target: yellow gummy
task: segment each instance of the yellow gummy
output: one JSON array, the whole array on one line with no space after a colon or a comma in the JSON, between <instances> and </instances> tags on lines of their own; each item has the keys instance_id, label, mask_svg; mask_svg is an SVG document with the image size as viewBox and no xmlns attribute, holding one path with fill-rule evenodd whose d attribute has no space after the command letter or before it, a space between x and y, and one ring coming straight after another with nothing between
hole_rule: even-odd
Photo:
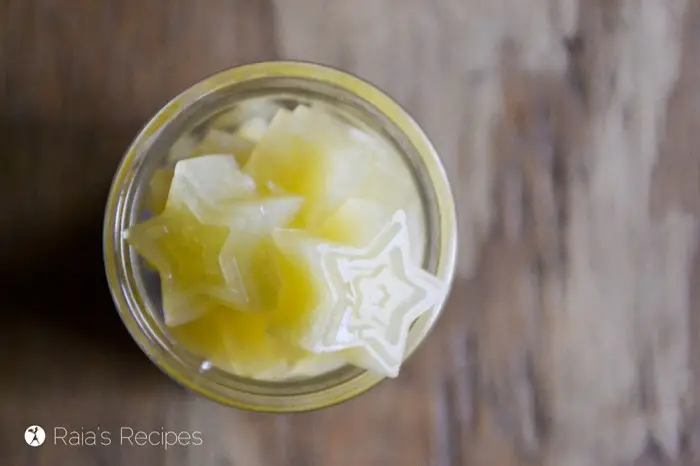
<instances>
[{"instance_id":1,"label":"yellow gummy","mask_svg":"<svg viewBox=\"0 0 700 466\"><path fill-rule=\"evenodd\" d=\"M239 136L248 140L252 142L257 142L261 140L267 130L268 126L267 122L263 119L259 117L256 117L244 123L239 129L236 133Z\"/></svg>"},{"instance_id":2,"label":"yellow gummy","mask_svg":"<svg viewBox=\"0 0 700 466\"><path fill-rule=\"evenodd\" d=\"M293 113L282 109L272 121L268 129L254 150L244 168L261 187L273 186L286 192L306 197L306 201L299 218L301 227L317 225L323 217L339 206L346 198L358 189L366 175L363 160L364 154L353 145L346 130L338 122L323 114L312 112L304 107L298 107Z\"/></svg>"},{"instance_id":3,"label":"yellow gummy","mask_svg":"<svg viewBox=\"0 0 700 466\"><path fill-rule=\"evenodd\" d=\"M211 129L193 151L192 156L197 156L211 154L223 154L235 156L236 161L240 164L244 164L249 157L254 147L254 142L237 134L217 129Z\"/></svg>"},{"instance_id":4,"label":"yellow gummy","mask_svg":"<svg viewBox=\"0 0 700 466\"><path fill-rule=\"evenodd\" d=\"M291 369L295 363L309 357L309 352L289 343L289 339L275 337L276 330L283 328L286 335L300 335L308 317L309 303L314 301L313 293L307 276L279 253L270 242L260 246L256 252L258 259L251 273L254 278L270 285L269 291L275 295L271 300L271 308L261 312L242 312L233 306L217 304L210 305L203 317L173 329L173 336L192 352L208 359L218 365L232 370L241 376L258 376L264 373L282 373Z\"/></svg>"},{"instance_id":5,"label":"yellow gummy","mask_svg":"<svg viewBox=\"0 0 700 466\"><path fill-rule=\"evenodd\" d=\"M172 335L185 347L194 353L225 369L229 369L242 376L254 376L259 373L271 370L280 364L291 365L304 356L303 352L287 345L271 336L268 331L268 317L262 314L241 312L232 307L222 306L215 306L202 317L194 321L172 329Z\"/></svg>"},{"instance_id":6,"label":"yellow gummy","mask_svg":"<svg viewBox=\"0 0 700 466\"><path fill-rule=\"evenodd\" d=\"M261 242L275 229L284 227L291 222L303 203L303 198L287 196L285 197L233 202L223 206L219 210L221 217L212 221L229 227L230 234L221 251L219 261L221 271L229 288L240 291L241 298L233 303L242 309L254 311L270 307L269 301L274 295L274 289L269 289L274 275L268 270L269 277L261 275L255 278L252 274L252 269L261 265L270 263L266 249L260 249Z\"/></svg>"},{"instance_id":7,"label":"yellow gummy","mask_svg":"<svg viewBox=\"0 0 700 466\"><path fill-rule=\"evenodd\" d=\"M178 325L198 317L201 313L198 306L192 306L191 300L185 300L184 296L193 296L198 298L194 301L209 301L218 297L226 298L225 283L219 269L219 253L229 235L229 230L223 227L202 225L188 208L174 208L165 210L162 214L147 221L133 226L127 233L127 242L153 267L159 271L161 277L166 325Z\"/></svg>"},{"instance_id":8,"label":"yellow gummy","mask_svg":"<svg viewBox=\"0 0 700 466\"><path fill-rule=\"evenodd\" d=\"M370 243L382 229L390 222L392 211L378 203L358 198L350 198L328 217L323 221L318 229L309 231L311 234L332 242L355 246L364 246Z\"/></svg>"}]
</instances>

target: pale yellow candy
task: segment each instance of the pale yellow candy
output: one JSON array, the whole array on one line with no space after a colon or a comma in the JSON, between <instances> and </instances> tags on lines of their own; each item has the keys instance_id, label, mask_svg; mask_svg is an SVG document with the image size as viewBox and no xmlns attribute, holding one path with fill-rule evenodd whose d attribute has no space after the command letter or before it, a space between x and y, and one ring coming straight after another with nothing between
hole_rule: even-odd
<instances>
[{"instance_id":1,"label":"pale yellow candy","mask_svg":"<svg viewBox=\"0 0 700 466\"><path fill-rule=\"evenodd\" d=\"M234 131L242 124L253 119L258 118L268 121L279 111L281 107L273 101L267 98L255 98L244 101L238 104L234 107L215 118L211 125L212 128L220 129L231 132Z\"/></svg>"},{"instance_id":2,"label":"pale yellow candy","mask_svg":"<svg viewBox=\"0 0 700 466\"><path fill-rule=\"evenodd\" d=\"M350 198L327 218L323 221L317 230L311 230L310 233L328 241L359 247L368 245L391 220L393 212L380 203L360 198Z\"/></svg>"},{"instance_id":3,"label":"pale yellow candy","mask_svg":"<svg viewBox=\"0 0 700 466\"><path fill-rule=\"evenodd\" d=\"M176 326L189 322L205 314L212 303L221 297L231 300L233 296L226 296L225 282L220 270L219 261L219 254L229 235L229 228L204 225L198 221L195 215L185 207L165 208L162 214L130 228L125 235L128 242L160 274L165 325Z\"/></svg>"},{"instance_id":4,"label":"pale yellow candy","mask_svg":"<svg viewBox=\"0 0 700 466\"><path fill-rule=\"evenodd\" d=\"M304 265L306 271L310 274L317 299L312 304L306 331L298 341L303 348L315 353L325 353L348 350L348 362L390 377L395 377L403 360L409 327L421 315L433 311L445 296L446 288L438 279L413 263L405 212L398 210L392 217L390 222L367 247L357 248L320 241L293 230L279 230L272 234L277 246L293 260Z\"/></svg>"},{"instance_id":5,"label":"pale yellow candy","mask_svg":"<svg viewBox=\"0 0 700 466\"><path fill-rule=\"evenodd\" d=\"M167 162L170 164L174 164L182 160L192 157L198 144L198 142L196 138L190 134L185 134L180 137L172 146L168 153Z\"/></svg>"},{"instance_id":6,"label":"pale yellow candy","mask_svg":"<svg viewBox=\"0 0 700 466\"><path fill-rule=\"evenodd\" d=\"M300 216L300 227L316 227L325 217L337 208L363 184L370 166L366 160L367 155L358 146L353 144L345 126L326 115L300 106L292 112L283 109L273 119L267 131L254 150L244 168L261 187L270 185L289 193L304 196L306 201Z\"/></svg>"},{"instance_id":7,"label":"pale yellow candy","mask_svg":"<svg viewBox=\"0 0 700 466\"><path fill-rule=\"evenodd\" d=\"M198 145L193 149L192 156L199 156L209 154L224 154L233 156L238 164L244 164L247 160L254 147L254 141L248 139L236 133L232 133L217 129L210 129Z\"/></svg>"},{"instance_id":8,"label":"pale yellow candy","mask_svg":"<svg viewBox=\"0 0 700 466\"><path fill-rule=\"evenodd\" d=\"M371 165L364 183L359 190L359 198L372 202L384 209L391 211L401 209L406 212L409 232L412 239L411 250L411 256L415 264L422 266L426 248L425 215L424 202L420 195L417 183L409 166L404 162L395 148L388 143L366 132L350 128L350 133L354 140L365 148L365 153L371 154ZM369 208L364 215L364 222L371 224L376 217L376 208ZM363 214L358 211L358 217Z\"/></svg>"},{"instance_id":9,"label":"pale yellow candy","mask_svg":"<svg viewBox=\"0 0 700 466\"><path fill-rule=\"evenodd\" d=\"M217 301L233 303L242 301L241 290L228 286L222 274L219 261L220 253L230 234L227 222L221 220L219 210L225 203L251 196L255 190L254 182L241 172L232 156L224 155L212 155L182 160L176 164L165 207L161 214L130 229L127 234L127 241L160 273L165 320L166 324L172 326L181 325L206 313L206 307ZM160 175L166 177L167 170Z\"/></svg>"},{"instance_id":10,"label":"pale yellow candy","mask_svg":"<svg viewBox=\"0 0 700 466\"><path fill-rule=\"evenodd\" d=\"M256 117L242 124L238 131L235 133L239 136L249 141L254 142L258 142L261 140L268 128L268 123L264 119L260 117Z\"/></svg>"},{"instance_id":11,"label":"pale yellow candy","mask_svg":"<svg viewBox=\"0 0 700 466\"><path fill-rule=\"evenodd\" d=\"M205 357L220 368L230 371L240 376L262 379L275 378L275 374L281 375L290 370L296 363L308 355L303 350L271 337L268 333L268 316L261 313L246 313L224 306L213 306L207 313L195 320L173 329L173 335L187 348L194 353Z\"/></svg>"},{"instance_id":12,"label":"pale yellow candy","mask_svg":"<svg viewBox=\"0 0 700 466\"><path fill-rule=\"evenodd\" d=\"M230 203L221 208L222 215L218 220L218 224L228 226L230 233L221 251L219 258L220 267L228 288L236 291L237 298L234 303L239 309L249 311L263 310L274 305L274 290L261 289L259 282L260 277L252 272L256 262L264 259L257 250L261 243L273 230L286 227L292 220L304 202L302 197L288 197L270 198Z\"/></svg>"},{"instance_id":13,"label":"pale yellow candy","mask_svg":"<svg viewBox=\"0 0 700 466\"><path fill-rule=\"evenodd\" d=\"M415 200L419 200L419 196L416 181L411 170L393 146L362 131L352 128L348 131L355 144L361 147L371 165L367 171L367 175L359 191L359 196L382 204L393 210L405 208L406 204Z\"/></svg>"},{"instance_id":14,"label":"pale yellow candy","mask_svg":"<svg viewBox=\"0 0 700 466\"><path fill-rule=\"evenodd\" d=\"M255 379L273 381L295 379L299 379L318 374L330 372L348 364L347 356L340 352L319 354L306 353L298 359L290 361L281 360L276 364L263 370L257 369L251 374Z\"/></svg>"},{"instance_id":15,"label":"pale yellow candy","mask_svg":"<svg viewBox=\"0 0 700 466\"><path fill-rule=\"evenodd\" d=\"M241 172L233 156L227 155L208 155L200 157L182 160L176 164L166 207L171 208L185 206L195 214L199 220L208 223L213 223L210 219L217 216L216 211L221 204L229 201L247 198L255 193L255 183L250 177Z\"/></svg>"},{"instance_id":16,"label":"pale yellow candy","mask_svg":"<svg viewBox=\"0 0 700 466\"><path fill-rule=\"evenodd\" d=\"M368 166L362 169L363 176L360 188L355 192L354 196L381 203L392 211L401 208L405 208L405 204L419 199L417 184L409 164L406 163L394 145L378 136L376 133L359 121L353 121L359 127L354 127L331 116L334 110L328 104L316 102L310 108L301 106L296 109L301 113L314 112L326 115L336 121L343 126L349 140L348 144L364 154L361 162Z\"/></svg>"}]
</instances>

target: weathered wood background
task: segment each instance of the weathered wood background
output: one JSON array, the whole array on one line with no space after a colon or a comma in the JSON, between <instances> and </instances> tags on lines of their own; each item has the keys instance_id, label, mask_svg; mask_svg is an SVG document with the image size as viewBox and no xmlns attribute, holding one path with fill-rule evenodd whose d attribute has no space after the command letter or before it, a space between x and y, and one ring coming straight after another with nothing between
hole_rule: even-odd
<instances>
[{"instance_id":1,"label":"weathered wood background","mask_svg":"<svg viewBox=\"0 0 700 466\"><path fill-rule=\"evenodd\" d=\"M700 274L696 245L700 187L700 1L673 0L1 0L0 7L0 245L2 319L0 345L0 465L22 465L414 466L601 466L700 465L700 297L695 291ZM236 64L274 58L307 59L341 67L379 84L414 114L440 150L455 189L461 224L460 274L447 311L436 332L408 364L401 377L335 408L301 415L275 416L232 411L186 393L151 366L123 330L108 295L100 256L100 229L107 188L122 152L142 123L174 94L208 74ZM182 448L25 446L23 429L33 423L77 429L201 430L204 446Z\"/></svg>"}]
</instances>

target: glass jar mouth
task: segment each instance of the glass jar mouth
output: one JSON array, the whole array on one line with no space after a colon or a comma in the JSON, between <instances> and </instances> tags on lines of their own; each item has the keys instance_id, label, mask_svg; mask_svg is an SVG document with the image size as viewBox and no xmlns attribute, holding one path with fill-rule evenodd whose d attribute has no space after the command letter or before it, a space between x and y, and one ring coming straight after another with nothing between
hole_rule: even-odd
<instances>
[{"instance_id":1,"label":"glass jar mouth","mask_svg":"<svg viewBox=\"0 0 700 466\"><path fill-rule=\"evenodd\" d=\"M448 285L452 283L456 260L456 221L454 201L445 171L434 148L416 122L393 100L371 84L339 70L311 63L279 61L250 64L230 69L204 79L181 93L164 106L140 131L126 152L116 172L109 195L105 214L103 238L105 268L111 293L117 309L131 336L156 366L180 384L222 404L255 411L282 412L305 411L333 405L358 395L382 381L384 377L349 366L315 377L296 381L266 382L241 378L208 366L201 360L180 349L170 341L149 300L137 268L135 254L124 240L122 232L138 220L137 202L151 159L165 156L168 144L198 115L239 99L284 92L300 95L311 94L371 122L384 137L397 147L417 178L427 215L428 241L424 267ZM414 323L409 333L405 358L410 356L434 326L446 300L448 296Z\"/></svg>"}]
</instances>

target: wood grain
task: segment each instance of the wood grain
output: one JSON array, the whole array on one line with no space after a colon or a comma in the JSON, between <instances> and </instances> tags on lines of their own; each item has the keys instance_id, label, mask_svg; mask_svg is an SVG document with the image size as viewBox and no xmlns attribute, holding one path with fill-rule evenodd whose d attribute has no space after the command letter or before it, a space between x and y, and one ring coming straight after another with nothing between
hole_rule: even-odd
<instances>
[{"instance_id":1,"label":"wood grain","mask_svg":"<svg viewBox=\"0 0 700 466\"><path fill-rule=\"evenodd\" d=\"M700 463L700 300L695 290L700 271L696 250L700 209L699 104L696 88L700 71L700 3L696 0L377 0L103 1L24 0L0 2L0 142L6 169L0 171L0 261L7 286L0 366L8 375L0 391L0 440L8 464L124 464L201 465L601 466L692 465ZM442 156L456 193L460 225L459 277L439 327L398 377L345 404L317 412L284 416L261 415L226 409L187 393L158 373L128 338L114 312L104 283L99 247L102 209L110 179L122 152L139 126L173 94L210 73L239 63L275 58L312 60L348 70L379 85L406 107L427 131ZM73 449L49 445L30 450L21 440L22 430L31 423L89 429L201 430L205 445L183 449L104 447Z\"/></svg>"}]
</instances>

